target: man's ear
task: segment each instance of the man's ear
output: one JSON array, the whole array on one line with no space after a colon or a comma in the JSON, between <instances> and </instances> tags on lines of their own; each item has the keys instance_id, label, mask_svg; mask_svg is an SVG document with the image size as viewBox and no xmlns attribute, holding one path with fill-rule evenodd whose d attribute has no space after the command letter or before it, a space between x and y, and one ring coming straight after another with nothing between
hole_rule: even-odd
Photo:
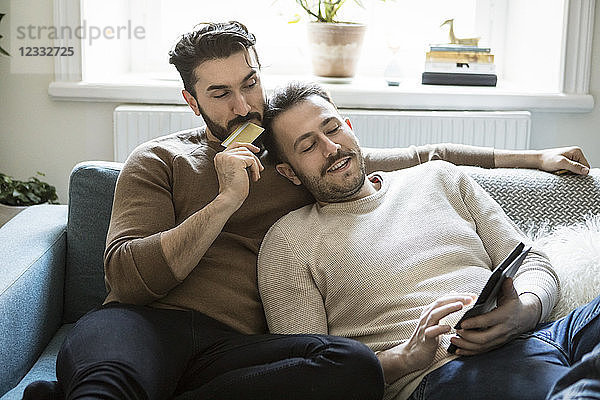
<instances>
[{"instance_id":1,"label":"man's ear","mask_svg":"<svg viewBox=\"0 0 600 400\"><path fill-rule=\"evenodd\" d=\"M196 100L192 94L185 90L182 90L182 94L186 102L194 112L196 116L200 116L200 110L198 104Z\"/></svg>"},{"instance_id":2,"label":"man's ear","mask_svg":"<svg viewBox=\"0 0 600 400\"><path fill-rule=\"evenodd\" d=\"M276 169L278 173L290 180L290 181L296 185L301 185L301 182L291 167L288 163L280 163L276 165Z\"/></svg>"}]
</instances>

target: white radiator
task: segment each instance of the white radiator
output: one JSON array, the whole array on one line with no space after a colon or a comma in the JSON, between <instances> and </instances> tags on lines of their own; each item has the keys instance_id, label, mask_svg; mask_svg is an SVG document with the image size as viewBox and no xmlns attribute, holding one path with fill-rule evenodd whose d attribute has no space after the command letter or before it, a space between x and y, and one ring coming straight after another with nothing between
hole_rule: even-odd
<instances>
[{"instance_id":1,"label":"white radiator","mask_svg":"<svg viewBox=\"0 0 600 400\"><path fill-rule=\"evenodd\" d=\"M124 162L133 149L142 143L154 138L178 131L205 125L203 119L195 115L189 106L165 106L143 105L122 105L115 108L113 117L114 149L114 155L115 161Z\"/></svg>"},{"instance_id":2,"label":"white radiator","mask_svg":"<svg viewBox=\"0 0 600 400\"><path fill-rule=\"evenodd\" d=\"M530 142L531 116L529 112L519 111L512 112L444 111L405 111L359 110L342 109L340 113L349 118L362 146L369 147L405 147L412 145L449 142L509 149L528 149ZM202 118L195 116L188 106L167 106L125 105L116 107L114 114L114 151L116 161L124 161L136 146L150 139L180 130L204 125Z\"/></svg>"},{"instance_id":3,"label":"white radiator","mask_svg":"<svg viewBox=\"0 0 600 400\"><path fill-rule=\"evenodd\" d=\"M507 112L449 111L380 111L358 110L340 110L343 114L349 118L361 145L367 147L406 147L412 145L420 145L434 143L444 143L448 142L508 149L529 149L530 140L531 114L523 111Z\"/></svg>"}]
</instances>

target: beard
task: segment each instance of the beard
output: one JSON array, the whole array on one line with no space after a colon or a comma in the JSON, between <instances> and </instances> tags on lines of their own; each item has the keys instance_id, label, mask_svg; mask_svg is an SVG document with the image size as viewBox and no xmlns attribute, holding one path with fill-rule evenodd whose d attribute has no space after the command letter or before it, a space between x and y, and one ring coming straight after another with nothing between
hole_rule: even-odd
<instances>
[{"instance_id":1,"label":"beard","mask_svg":"<svg viewBox=\"0 0 600 400\"><path fill-rule=\"evenodd\" d=\"M340 150L335 155L328 157L327 161L321 171L320 176L314 176L306 175L292 168L294 172L303 185L312 193L316 200L327 203L331 203L342 202L350 200L354 195L360 191L364 184L366 177L366 170L364 160L360 149L354 150ZM358 168L357 173L351 170L345 171L342 182L329 182L327 178L327 170L338 161L349 156L353 160L357 162Z\"/></svg>"},{"instance_id":2,"label":"beard","mask_svg":"<svg viewBox=\"0 0 600 400\"><path fill-rule=\"evenodd\" d=\"M233 130L233 128L242 124L248 121L255 120L262 122L262 115L257 112L251 112L244 116L238 116L228 122L226 127L214 122L200 107L199 111L207 127L213 135L217 138L222 141L226 139Z\"/></svg>"}]
</instances>

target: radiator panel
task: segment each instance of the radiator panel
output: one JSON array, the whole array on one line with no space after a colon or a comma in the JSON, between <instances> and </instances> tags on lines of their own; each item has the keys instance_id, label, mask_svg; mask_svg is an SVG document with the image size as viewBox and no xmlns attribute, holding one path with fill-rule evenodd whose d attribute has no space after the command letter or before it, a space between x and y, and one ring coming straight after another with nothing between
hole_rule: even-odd
<instances>
[{"instance_id":1,"label":"radiator panel","mask_svg":"<svg viewBox=\"0 0 600 400\"><path fill-rule=\"evenodd\" d=\"M531 116L529 112L489 112L397 111L340 110L350 119L355 133L364 147L406 147L412 145L418 145L449 142L509 149L528 149L530 142Z\"/></svg>"},{"instance_id":2,"label":"radiator panel","mask_svg":"<svg viewBox=\"0 0 600 400\"><path fill-rule=\"evenodd\" d=\"M451 111L398 111L341 109L342 116L349 118L362 146L369 147L406 147L412 145L449 142L508 149L530 149L531 114L525 111L505 112ZM135 147L144 142L157 137L178 131L204 125L202 118L195 116L188 106L123 105L115 108L114 115L114 156L116 161L123 162Z\"/></svg>"}]
</instances>

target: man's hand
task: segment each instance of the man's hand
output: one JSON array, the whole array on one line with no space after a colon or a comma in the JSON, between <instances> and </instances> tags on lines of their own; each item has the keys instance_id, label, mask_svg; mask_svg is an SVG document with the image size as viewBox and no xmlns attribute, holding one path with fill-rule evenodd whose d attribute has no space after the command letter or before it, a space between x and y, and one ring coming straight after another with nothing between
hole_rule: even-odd
<instances>
[{"instance_id":1,"label":"man's hand","mask_svg":"<svg viewBox=\"0 0 600 400\"><path fill-rule=\"evenodd\" d=\"M456 355L473 355L489 351L504 344L520 334L534 328L539 321L541 314L541 302L533 293L523 293L520 297L516 292L512 279L507 279L503 284L498 300L498 307L488 313L468 319L461 323L461 329L457 330L457 336L451 338L451 342L458 347Z\"/></svg>"},{"instance_id":2,"label":"man's hand","mask_svg":"<svg viewBox=\"0 0 600 400\"><path fill-rule=\"evenodd\" d=\"M440 325L440 320L452 313L461 310L463 306L471 303L475 298L470 295L450 295L438 299L423 310L415 330L409 340L399 345L378 354L383 369L386 382L391 383L413 371L425 368L430 365L434 358L439 345L440 335L447 333L452 329L449 325Z\"/></svg>"},{"instance_id":3,"label":"man's hand","mask_svg":"<svg viewBox=\"0 0 600 400\"><path fill-rule=\"evenodd\" d=\"M255 154L261 150L252 144L234 142L228 146L225 150L217 154L214 159L214 163L218 178L219 184L219 195L228 201L236 210L242 205L249 193L249 173L254 181L260 180L260 171L264 170L263 165Z\"/></svg>"},{"instance_id":4,"label":"man's hand","mask_svg":"<svg viewBox=\"0 0 600 400\"><path fill-rule=\"evenodd\" d=\"M589 173L590 164L579 147L565 147L540 150L524 150L526 151L494 149L494 160L496 168L527 168L538 169L549 172L564 171L568 171L576 174L585 175Z\"/></svg>"},{"instance_id":5,"label":"man's hand","mask_svg":"<svg viewBox=\"0 0 600 400\"><path fill-rule=\"evenodd\" d=\"M540 165L539 169L550 172L561 170L566 170L576 174L587 175L589 172L590 165L579 147L565 147L563 148L559 148L543 150L541 152L539 160Z\"/></svg>"},{"instance_id":6,"label":"man's hand","mask_svg":"<svg viewBox=\"0 0 600 400\"><path fill-rule=\"evenodd\" d=\"M259 159L253 154L261 150L250 144L233 143L225 150L217 154L214 159L214 163L219 183L219 193L213 201L190 216L180 224L168 230L161 233L160 237L163 253L167 262L171 267L174 275L178 280L183 281L195 267L219 234L233 213L242 205L249 193L249 173L256 182L260 177L260 173L264 168Z\"/></svg>"}]
</instances>

